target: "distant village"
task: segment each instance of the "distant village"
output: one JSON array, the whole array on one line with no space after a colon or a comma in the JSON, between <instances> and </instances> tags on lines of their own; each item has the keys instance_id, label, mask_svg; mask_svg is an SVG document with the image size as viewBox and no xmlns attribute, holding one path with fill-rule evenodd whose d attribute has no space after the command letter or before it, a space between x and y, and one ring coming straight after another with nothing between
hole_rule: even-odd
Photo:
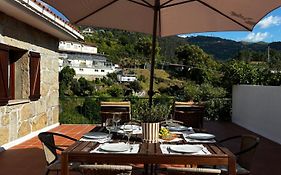
<instances>
[{"instance_id":1,"label":"distant village","mask_svg":"<svg viewBox=\"0 0 281 175\"><path fill-rule=\"evenodd\" d=\"M96 46L78 42L66 41L59 41L59 54L60 52L59 61L59 71L61 71L64 67L68 66L74 69L76 74L76 78L83 77L87 79L87 80L91 80L100 79L111 73L117 73L117 77L119 82L132 82L137 80L136 76L131 74L123 74L123 72L119 65L111 63L107 60L106 55L98 53L98 50ZM90 31L86 29L81 33Z\"/></svg>"}]
</instances>

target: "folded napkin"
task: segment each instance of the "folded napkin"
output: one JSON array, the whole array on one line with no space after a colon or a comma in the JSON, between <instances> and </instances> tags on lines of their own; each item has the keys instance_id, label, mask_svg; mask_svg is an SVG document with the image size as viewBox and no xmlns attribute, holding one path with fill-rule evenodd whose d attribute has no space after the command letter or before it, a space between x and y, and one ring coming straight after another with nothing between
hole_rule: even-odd
<instances>
[{"instance_id":1,"label":"folded napkin","mask_svg":"<svg viewBox=\"0 0 281 175\"><path fill-rule=\"evenodd\" d=\"M102 149L101 150L101 146L104 144L99 145L97 148L96 148L93 150L89 152L92 153L116 153L120 154L120 153L124 154L122 153L127 154L137 154L139 150L140 146L139 144L129 144L129 149L125 151L120 152L116 152L106 151ZM107 144L112 144L110 143L104 143ZM115 144L117 143L112 143ZM120 144L122 144L121 142Z\"/></svg>"},{"instance_id":2,"label":"folded napkin","mask_svg":"<svg viewBox=\"0 0 281 175\"><path fill-rule=\"evenodd\" d=\"M186 153L174 152L169 148L173 145L169 144L161 144L160 147L162 153L165 154L176 154L181 155L179 154L195 155L209 155L211 154L206 147L205 147L201 144L193 145L195 146L199 146L203 148L199 151L194 153Z\"/></svg>"},{"instance_id":3,"label":"folded napkin","mask_svg":"<svg viewBox=\"0 0 281 175\"><path fill-rule=\"evenodd\" d=\"M82 137L80 140L81 141L88 141L101 143L105 143L111 141L112 134L108 135L110 136L104 138L98 139L94 139Z\"/></svg>"},{"instance_id":4,"label":"folded napkin","mask_svg":"<svg viewBox=\"0 0 281 175\"><path fill-rule=\"evenodd\" d=\"M215 139L203 140L193 139L186 137L184 137L185 141L188 143L214 143L217 141Z\"/></svg>"}]
</instances>

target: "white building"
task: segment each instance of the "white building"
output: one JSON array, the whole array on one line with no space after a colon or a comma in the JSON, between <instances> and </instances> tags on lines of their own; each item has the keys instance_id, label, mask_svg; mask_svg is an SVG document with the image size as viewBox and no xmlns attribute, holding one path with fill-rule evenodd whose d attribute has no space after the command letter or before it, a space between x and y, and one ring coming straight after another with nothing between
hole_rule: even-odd
<instances>
[{"instance_id":1,"label":"white building","mask_svg":"<svg viewBox=\"0 0 281 175\"><path fill-rule=\"evenodd\" d=\"M132 74L129 74L125 75L118 75L117 78L119 82L132 82L137 80L136 76Z\"/></svg>"},{"instance_id":2,"label":"white building","mask_svg":"<svg viewBox=\"0 0 281 175\"><path fill-rule=\"evenodd\" d=\"M59 70L66 66L69 66L74 69L76 73L76 77L78 78L82 76L86 78L87 79L92 80L97 78L101 78L105 76L109 73L115 72L117 68L118 70L118 65L115 65L109 62L107 62L107 58L103 55L97 53L97 48L94 46L88 45L81 43L75 42L61 41L59 45L60 57L59 66Z\"/></svg>"},{"instance_id":3,"label":"white building","mask_svg":"<svg viewBox=\"0 0 281 175\"><path fill-rule=\"evenodd\" d=\"M59 46L59 50L62 52L75 52L84 53L93 54L97 54L97 47L96 47L92 45L85 44L77 42L65 41L60 41Z\"/></svg>"}]
</instances>

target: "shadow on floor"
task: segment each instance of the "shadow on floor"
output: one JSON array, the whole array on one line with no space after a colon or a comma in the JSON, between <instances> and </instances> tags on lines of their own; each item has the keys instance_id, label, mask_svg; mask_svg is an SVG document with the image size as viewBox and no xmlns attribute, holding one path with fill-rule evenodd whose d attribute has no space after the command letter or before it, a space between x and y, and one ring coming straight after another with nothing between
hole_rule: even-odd
<instances>
[{"instance_id":1,"label":"shadow on floor","mask_svg":"<svg viewBox=\"0 0 281 175\"><path fill-rule=\"evenodd\" d=\"M258 146L254 159L252 163L251 171L252 175L281 175L281 168L280 164L281 160L281 145L266 138L261 136L259 136L261 140L260 139L260 143ZM213 133L215 134L217 139L220 140L227 137L244 134L251 134L258 135L244 128L232 123L228 122L219 122L209 121L204 123L204 127L206 128L208 132ZM237 145L234 144L236 143L233 143L227 146L234 152L235 149L237 149Z\"/></svg>"}]
</instances>

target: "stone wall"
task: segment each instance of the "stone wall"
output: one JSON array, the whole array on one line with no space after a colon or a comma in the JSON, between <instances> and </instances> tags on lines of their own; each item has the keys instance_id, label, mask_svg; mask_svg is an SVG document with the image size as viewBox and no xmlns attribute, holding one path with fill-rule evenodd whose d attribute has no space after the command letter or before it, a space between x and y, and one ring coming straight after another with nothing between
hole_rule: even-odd
<instances>
[{"instance_id":1,"label":"stone wall","mask_svg":"<svg viewBox=\"0 0 281 175\"><path fill-rule=\"evenodd\" d=\"M41 98L36 101L29 101L28 99L22 100L18 100L5 106L0 106L0 146L13 141L31 133L32 132L36 131L59 122L59 95L58 88L59 90L58 75L58 58L59 56L57 52L58 44L58 39L55 38L30 26L23 23L0 12L0 44L11 47L18 48L22 50L39 52L41 56L41 83L40 81ZM26 92L30 88L23 88L23 97L27 96ZM24 84L28 80L22 80Z\"/></svg>"}]
</instances>

